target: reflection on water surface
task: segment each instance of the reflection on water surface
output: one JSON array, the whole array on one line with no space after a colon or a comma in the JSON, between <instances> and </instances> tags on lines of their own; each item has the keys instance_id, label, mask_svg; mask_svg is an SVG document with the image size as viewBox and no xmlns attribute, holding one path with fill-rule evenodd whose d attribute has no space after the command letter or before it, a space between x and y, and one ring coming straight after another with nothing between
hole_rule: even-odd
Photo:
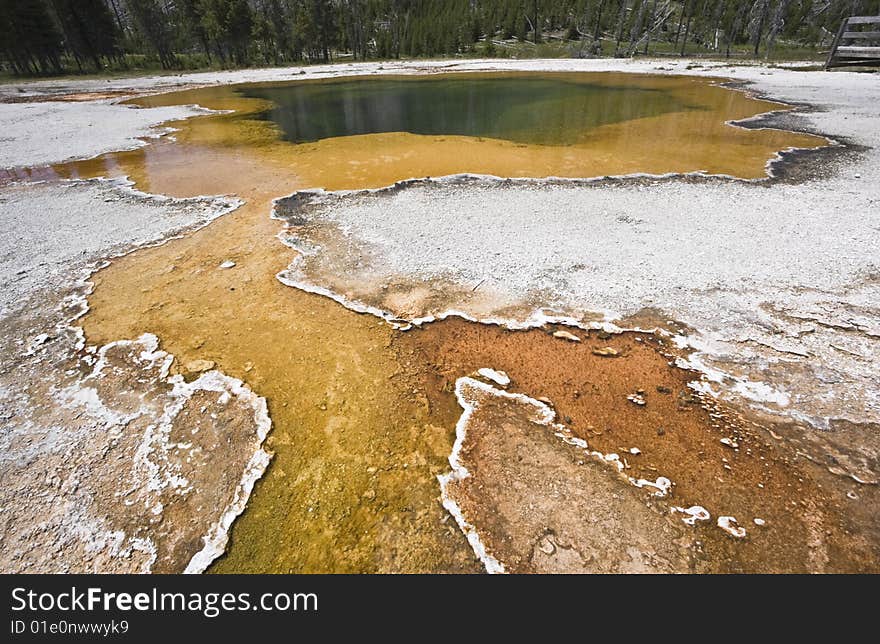
<instances>
[{"instance_id":1,"label":"reflection on water surface","mask_svg":"<svg viewBox=\"0 0 880 644\"><path fill-rule=\"evenodd\" d=\"M269 100L274 106L259 116L279 124L285 140L296 143L311 142L334 137L395 132L429 135L454 135L494 138L530 144L563 145L579 140L585 131L598 126L679 111L701 109L697 104L688 104L672 92L626 83L606 85L567 78L524 76L506 77L450 77L368 79L345 80L321 83L291 83L261 86L242 86L241 96Z\"/></svg>"}]
</instances>

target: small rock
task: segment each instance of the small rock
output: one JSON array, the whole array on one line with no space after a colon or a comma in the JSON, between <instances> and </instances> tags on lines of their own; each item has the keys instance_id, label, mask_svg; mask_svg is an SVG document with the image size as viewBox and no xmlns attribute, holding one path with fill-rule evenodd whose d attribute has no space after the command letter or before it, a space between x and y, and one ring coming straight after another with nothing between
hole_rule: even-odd
<instances>
[{"instance_id":1,"label":"small rock","mask_svg":"<svg viewBox=\"0 0 880 644\"><path fill-rule=\"evenodd\" d=\"M635 447L631 448L630 448L629 452L633 455L639 455L641 454L641 450L639 448Z\"/></svg>"},{"instance_id":2,"label":"small rock","mask_svg":"<svg viewBox=\"0 0 880 644\"><path fill-rule=\"evenodd\" d=\"M630 394L626 399L639 406L645 406L646 402L642 395L636 394Z\"/></svg>"},{"instance_id":3,"label":"small rock","mask_svg":"<svg viewBox=\"0 0 880 644\"><path fill-rule=\"evenodd\" d=\"M659 393L663 394L667 394L667 395L672 393L672 390L666 386L658 385L655 390Z\"/></svg>"},{"instance_id":4,"label":"small rock","mask_svg":"<svg viewBox=\"0 0 880 644\"><path fill-rule=\"evenodd\" d=\"M185 366L186 371L192 373L199 373L208 371L214 368L215 364L213 361L201 359L198 359L187 362Z\"/></svg>"},{"instance_id":5,"label":"small rock","mask_svg":"<svg viewBox=\"0 0 880 644\"><path fill-rule=\"evenodd\" d=\"M764 526L766 523L764 519L755 517L752 521L758 526Z\"/></svg>"},{"instance_id":6,"label":"small rock","mask_svg":"<svg viewBox=\"0 0 880 644\"><path fill-rule=\"evenodd\" d=\"M697 505L686 508L673 506L670 511L681 513L687 515L681 519L686 525L695 526L697 521L706 521L712 518L710 514L704 507Z\"/></svg>"},{"instance_id":7,"label":"small rock","mask_svg":"<svg viewBox=\"0 0 880 644\"><path fill-rule=\"evenodd\" d=\"M230 260L226 260L219 265L219 268L223 269L227 269L232 268L236 266L235 262Z\"/></svg>"},{"instance_id":8,"label":"small rock","mask_svg":"<svg viewBox=\"0 0 880 644\"><path fill-rule=\"evenodd\" d=\"M717 526L733 537L740 539L746 537L746 532L745 528L738 526L735 518L731 516L720 516L717 521Z\"/></svg>"},{"instance_id":9,"label":"small rock","mask_svg":"<svg viewBox=\"0 0 880 644\"><path fill-rule=\"evenodd\" d=\"M661 427L657 428L656 432L658 436L662 436L665 435L665 429Z\"/></svg>"},{"instance_id":10,"label":"small rock","mask_svg":"<svg viewBox=\"0 0 880 644\"><path fill-rule=\"evenodd\" d=\"M509 385L511 381L508 375L503 371L486 368L479 368L477 374L495 383L500 386L505 387Z\"/></svg>"},{"instance_id":11,"label":"small rock","mask_svg":"<svg viewBox=\"0 0 880 644\"><path fill-rule=\"evenodd\" d=\"M615 349L610 347L598 348L592 349L592 354L603 357L615 357L619 355L619 352Z\"/></svg>"},{"instance_id":12,"label":"small rock","mask_svg":"<svg viewBox=\"0 0 880 644\"><path fill-rule=\"evenodd\" d=\"M559 330L553 333L553 337L564 339L575 342L581 342L581 338L567 331Z\"/></svg>"},{"instance_id":13,"label":"small rock","mask_svg":"<svg viewBox=\"0 0 880 644\"><path fill-rule=\"evenodd\" d=\"M556 546L549 538L545 537L542 540L539 546L539 550L545 554L552 555L556 550Z\"/></svg>"},{"instance_id":14,"label":"small rock","mask_svg":"<svg viewBox=\"0 0 880 644\"><path fill-rule=\"evenodd\" d=\"M739 444L733 439L727 437L720 438L721 443L733 449L739 448Z\"/></svg>"}]
</instances>

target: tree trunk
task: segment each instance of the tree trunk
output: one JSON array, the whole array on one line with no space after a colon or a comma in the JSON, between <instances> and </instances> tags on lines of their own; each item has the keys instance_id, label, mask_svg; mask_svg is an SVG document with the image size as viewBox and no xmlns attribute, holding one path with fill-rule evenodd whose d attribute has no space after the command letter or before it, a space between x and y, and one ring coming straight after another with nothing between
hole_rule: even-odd
<instances>
[{"instance_id":1,"label":"tree trunk","mask_svg":"<svg viewBox=\"0 0 880 644\"><path fill-rule=\"evenodd\" d=\"M722 18L727 8L727 4L729 0L723 0L720 4L717 12L715 18L714 26L715 40L716 40L715 45L713 49L717 52L718 48L718 34L720 29Z\"/></svg>"},{"instance_id":2,"label":"tree trunk","mask_svg":"<svg viewBox=\"0 0 880 644\"><path fill-rule=\"evenodd\" d=\"M596 25L594 35L594 41L599 41L601 34L601 23L603 11L606 1L607 0L600 0L600 2L597 13Z\"/></svg>"},{"instance_id":3,"label":"tree trunk","mask_svg":"<svg viewBox=\"0 0 880 644\"><path fill-rule=\"evenodd\" d=\"M628 5L628 0L621 0L618 18L618 23L614 56L619 56L620 44L622 39L627 7Z\"/></svg>"},{"instance_id":4,"label":"tree trunk","mask_svg":"<svg viewBox=\"0 0 880 644\"><path fill-rule=\"evenodd\" d=\"M791 0L778 0L778 1L771 24L767 39L767 47L765 53L765 58L769 59L772 53L778 35L784 26L785 22L785 15Z\"/></svg>"},{"instance_id":5,"label":"tree trunk","mask_svg":"<svg viewBox=\"0 0 880 644\"><path fill-rule=\"evenodd\" d=\"M534 21L533 25L534 31L534 40L535 44L539 44L541 40L540 30L539 13L539 0L534 0L533 6L534 12Z\"/></svg>"},{"instance_id":6,"label":"tree trunk","mask_svg":"<svg viewBox=\"0 0 880 644\"><path fill-rule=\"evenodd\" d=\"M684 57L686 50L686 46L693 17L693 13L688 16L683 40L682 41L681 56Z\"/></svg>"},{"instance_id":7,"label":"tree trunk","mask_svg":"<svg viewBox=\"0 0 880 644\"><path fill-rule=\"evenodd\" d=\"M682 4L682 6L679 21L674 41L674 47L677 49L682 28L684 21L685 14L687 7L687 2Z\"/></svg>"},{"instance_id":8,"label":"tree trunk","mask_svg":"<svg viewBox=\"0 0 880 644\"><path fill-rule=\"evenodd\" d=\"M639 9L638 16L631 29L630 40L628 50L628 54L631 56L636 53L635 51L637 44L643 33L645 14L648 4L648 0L642 0Z\"/></svg>"},{"instance_id":9,"label":"tree trunk","mask_svg":"<svg viewBox=\"0 0 880 644\"><path fill-rule=\"evenodd\" d=\"M650 13L649 15L646 32L645 46L643 51L644 55L648 55L649 51L649 47L651 38L651 32L656 15L656 4L657 0L652 0Z\"/></svg>"},{"instance_id":10,"label":"tree trunk","mask_svg":"<svg viewBox=\"0 0 880 644\"><path fill-rule=\"evenodd\" d=\"M757 59L759 55L759 50L761 38L769 11L769 0L765 0L762 4L762 8L755 31L753 35L754 55Z\"/></svg>"},{"instance_id":11,"label":"tree trunk","mask_svg":"<svg viewBox=\"0 0 880 644\"><path fill-rule=\"evenodd\" d=\"M117 2L119 0L110 0L110 4L112 8L119 28L122 35L126 35L127 32L121 16Z\"/></svg>"}]
</instances>

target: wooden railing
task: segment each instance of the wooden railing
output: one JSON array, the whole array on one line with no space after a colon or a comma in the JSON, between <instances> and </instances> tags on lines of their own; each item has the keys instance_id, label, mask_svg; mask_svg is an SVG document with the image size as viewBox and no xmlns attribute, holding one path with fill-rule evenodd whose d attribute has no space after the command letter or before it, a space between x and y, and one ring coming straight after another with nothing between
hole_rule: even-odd
<instances>
[{"instance_id":1,"label":"wooden railing","mask_svg":"<svg viewBox=\"0 0 880 644\"><path fill-rule=\"evenodd\" d=\"M854 65L880 65L880 16L854 17L844 19L835 38L826 63L826 69Z\"/></svg>"}]
</instances>

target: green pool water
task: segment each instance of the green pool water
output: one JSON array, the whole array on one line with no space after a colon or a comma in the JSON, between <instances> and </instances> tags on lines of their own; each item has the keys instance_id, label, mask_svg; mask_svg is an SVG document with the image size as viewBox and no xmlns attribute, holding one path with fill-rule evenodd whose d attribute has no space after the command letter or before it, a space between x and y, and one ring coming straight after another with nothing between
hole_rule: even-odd
<instances>
[{"instance_id":1,"label":"green pool water","mask_svg":"<svg viewBox=\"0 0 880 644\"><path fill-rule=\"evenodd\" d=\"M458 77L448 78L390 78L291 83L240 87L237 92L244 97L270 100L274 107L256 116L277 123L284 139L296 143L312 142L328 138L378 133L399 132L427 135L456 135L493 138L528 144L564 145L578 141L586 131L603 125L673 112L702 109L686 103L669 91L626 84L601 84L562 78L532 77Z\"/></svg>"}]
</instances>

